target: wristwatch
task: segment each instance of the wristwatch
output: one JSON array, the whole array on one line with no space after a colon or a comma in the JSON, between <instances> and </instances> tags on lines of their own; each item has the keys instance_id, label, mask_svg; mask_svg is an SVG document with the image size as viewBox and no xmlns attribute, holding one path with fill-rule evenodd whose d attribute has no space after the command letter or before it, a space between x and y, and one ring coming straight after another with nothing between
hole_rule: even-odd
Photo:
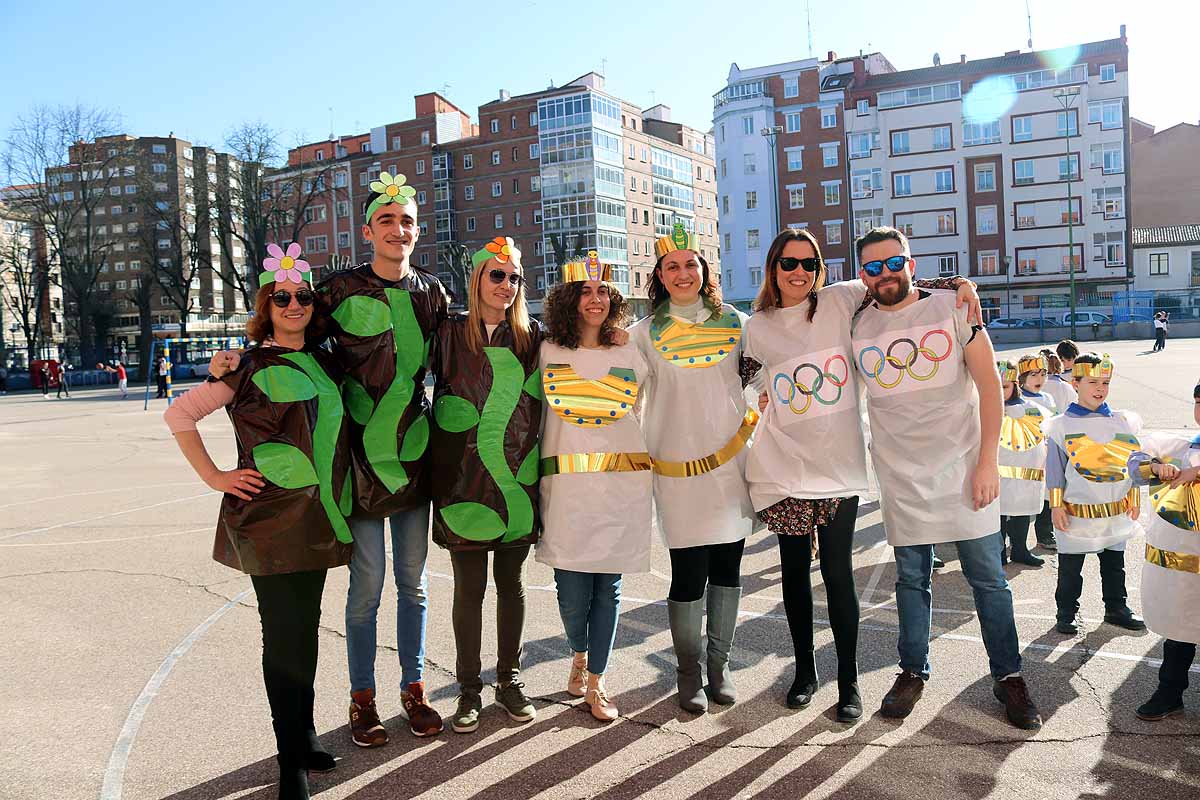
<instances>
[{"instance_id":1,"label":"wristwatch","mask_svg":"<svg viewBox=\"0 0 1200 800\"><path fill-rule=\"evenodd\" d=\"M205 378L205 382L211 383L215 383L220 382L220 378L215 376L210 373Z\"/></svg>"}]
</instances>

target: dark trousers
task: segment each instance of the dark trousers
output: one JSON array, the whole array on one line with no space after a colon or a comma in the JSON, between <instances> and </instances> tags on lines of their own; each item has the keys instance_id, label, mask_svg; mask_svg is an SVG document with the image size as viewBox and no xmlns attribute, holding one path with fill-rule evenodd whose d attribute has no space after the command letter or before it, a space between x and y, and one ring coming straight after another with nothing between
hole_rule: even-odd
<instances>
[{"instance_id":1,"label":"dark trousers","mask_svg":"<svg viewBox=\"0 0 1200 800\"><path fill-rule=\"evenodd\" d=\"M1066 554L1059 552L1058 557L1058 579L1055 597L1059 621L1071 621L1079 611L1079 602L1083 587L1083 577L1082 572L1086 554ZM1106 549L1097 553L1100 564L1101 590L1106 612L1117 612L1126 608L1127 594L1125 583L1124 551Z\"/></svg>"},{"instance_id":2,"label":"dark trousers","mask_svg":"<svg viewBox=\"0 0 1200 800\"><path fill-rule=\"evenodd\" d=\"M1154 351L1159 351L1165 349L1166 329L1155 329L1155 338Z\"/></svg>"},{"instance_id":3,"label":"dark trousers","mask_svg":"<svg viewBox=\"0 0 1200 800\"><path fill-rule=\"evenodd\" d=\"M691 602L701 599L708 583L725 587L741 587L740 567L745 541L740 540L736 542L669 549L672 571L669 599L678 602Z\"/></svg>"},{"instance_id":4,"label":"dark trousers","mask_svg":"<svg viewBox=\"0 0 1200 800\"><path fill-rule=\"evenodd\" d=\"M165 398L167 394L167 379L165 375L157 376L157 390L156 399L161 398Z\"/></svg>"},{"instance_id":5,"label":"dark trousers","mask_svg":"<svg viewBox=\"0 0 1200 800\"><path fill-rule=\"evenodd\" d=\"M62 397L65 392L67 397L70 397L69 388L65 380L66 379L60 379L56 395L56 400Z\"/></svg>"},{"instance_id":6,"label":"dark trousers","mask_svg":"<svg viewBox=\"0 0 1200 800\"><path fill-rule=\"evenodd\" d=\"M452 620L456 646L456 678L462 687L480 691L482 687L481 670L482 607L487 585L489 550L451 552L454 581ZM523 568L531 547L527 545L491 551L493 575L497 590L497 680L502 683L513 681L519 672L526 607L526 595L523 580Z\"/></svg>"},{"instance_id":7,"label":"dark trousers","mask_svg":"<svg viewBox=\"0 0 1200 800\"><path fill-rule=\"evenodd\" d=\"M318 632L321 610L321 599L327 570L314 570L265 576L251 576L258 602L263 639L262 667L278 752L283 759L300 757L315 739L315 727L313 718L314 686L318 652Z\"/></svg>"},{"instance_id":8,"label":"dark trousers","mask_svg":"<svg viewBox=\"0 0 1200 800\"><path fill-rule=\"evenodd\" d=\"M1005 540L1011 544L1011 555L1014 560L1019 556L1028 554L1028 536L1031 518L1030 514L1022 516L1001 516L1002 546Z\"/></svg>"},{"instance_id":9,"label":"dark trousers","mask_svg":"<svg viewBox=\"0 0 1200 800\"><path fill-rule=\"evenodd\" d=\"M1197 648L1196 644L1167 639L1163 643L1163 661L1159 671L1159 687L1180 696L1189 685L1188 674L1195 657Z\"/></svg>"},{"instance_id":10,"label":"dark trousers","mask_svg":"<svg viewBox=\"0 0 1200 800\"><path fill-rule=\"evenodd\" d=\"M1034 528L1036 541L1039 543L1054 543L1053 525L1050 508L1047 501L1043 504L1043 508L1034 519Z\"/></svg>"},{"instance_id":11,"label":"dark trousers","mask_svg":"<svg viewBox=\"0 0 1200 800\"><path fill-rule=\"evenodd\" d=\"M852 545L857 513L858 497L841 499L836 513L827 525L818 526L819 564L828 600L828 611L838 659L838 684L849 684L857 680L857 643L860 612L852 565ZM805 682L817 683L813 635L813 603L810 567L811 559L811 544L808 536L790 535L777 535L781 560L783 599L796 660L797 678Z\"/></svg>"}]
</instances>

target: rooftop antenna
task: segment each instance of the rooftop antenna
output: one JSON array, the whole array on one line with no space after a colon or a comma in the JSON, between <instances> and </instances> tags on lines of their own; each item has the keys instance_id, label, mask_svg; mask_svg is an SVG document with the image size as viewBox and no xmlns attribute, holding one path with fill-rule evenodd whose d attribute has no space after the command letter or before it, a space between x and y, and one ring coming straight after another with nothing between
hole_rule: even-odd
<instances>
[{"instance_id":1,"label":"rooftop antenna","mask_svg":"<svg viewBox=\"0 0 1200 800\"><path fill-rule=\"evenodd\" d=\"M442 84L441 91L442 96L448 98L448 92L452 85L447 82Z\"/></svg>"},{"instance_id":2,"label":"rooftop antenna","mask_svg":"<svg viewBox=\"0 0 1200 800\"><path fill-rule=\"evenodd\" d=\"M807 31L808 57L813 58L813 47L811 5L811 0L806 1Z\"/></svg>"},{"instance_id":3,"label":"rooftop antenna","mask_svg":"<svg viewBox=\"0 0 1200 800\"><path fill-rule=\"evenodd\" d=\"M601 73L602 76L606 76L606 72L607 58L602 58L602 62Z\"/></svg>"},{"instance_id":4,"label":"rooftop antenna","mask_svg":"<svg viewBox=\"0 0 1200 800\"><path fill-rule=\"evenodd\" d=\"M1026 0L1028 35L1027 45L1030 50L1033 50L1032 35L1032 18L1029 0Z\"/></svg>"},{"instance_id":5,"label":"rooftop antenna","mask_svg":"<svg viewBox=\"0 0 1200 800\"><path fill-rule=\"evenodd\" d=\"M334 130L333 111L333 107L328 107L330 124L329 129L329 139L332 141L335 137Z\"/></svg>"},{"instance_id":6,"label":"rooftop antenna","mask_svg":"<svg viewBox=\"0 0 1200 800\"><path fill-rule=\"evenodd\" d=\"M656 95L655 90L650 90L650 92L649 92L651 96L652 107L657 104L656 101Z\"/></svg>"}]
</instances>

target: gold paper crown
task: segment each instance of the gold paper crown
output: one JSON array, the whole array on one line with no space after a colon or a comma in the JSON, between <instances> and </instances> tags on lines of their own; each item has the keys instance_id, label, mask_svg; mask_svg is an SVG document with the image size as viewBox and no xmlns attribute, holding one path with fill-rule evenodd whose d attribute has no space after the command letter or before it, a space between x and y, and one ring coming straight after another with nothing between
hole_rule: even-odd
<instances>
[{"instance_id":1,"label":"gold paper crown","mask_svg":"<svg viewBox=\"0 0 1200 800\"><path fill-rule=\"evenodd\" d=\"M998 361L997 366L1000 377L1003 382L1017 382L1018 378L1018 370L1011 362L1005 361Z\"/></svg>"},{"instance_id":2,"label":"gold paper crown","mask_svg":"<svg viewBox=\"0 0 1200 800\"><path fill-rule=\"evenodd\" d=\"M1111 379L1114 369L1114 365L1110 358L1109 354L1103 354L1099 364L1092 364L1084 362L1076 361L1072 369L1072 378L1078 378Z\"/></svg>"},{"instance_id":3,"label":"gold paper crown","mask_svg":"<svg viewBox=\"0 0 1200 800\"><path fill-rule=\"evenodd\" d=\"M610 282L612 278L612 266L600 262L597 251L590 249L586 258L570 261L562 266L562 283L580 282L592 280Z\"/></svg>"},{"instance_id":4,"label":"gold paper crown","mask_svg":"<svg viewBox=\"0 0 1200 800\"><path fill-rule=\"evenodd\" d=\"M1048 370L1048 365L1044 356L1039 354L1034 356L1023 356L1019 359L1018 366L1018 372L1022 374L1039 370Z\"/></svg>"},{"instance_id":5,"label":"gold paper crown","mask_svg":"<svg viewBox=\"0 0 1200 800\"><path fill-rule=\"evenodd\" d=\"M660 258L673 251L687 249L699 253L698 239L696 234L686 230L682 222L675 222L670 236L658 238L655 244L656 256Z\"/></svg>"}]
</instances>

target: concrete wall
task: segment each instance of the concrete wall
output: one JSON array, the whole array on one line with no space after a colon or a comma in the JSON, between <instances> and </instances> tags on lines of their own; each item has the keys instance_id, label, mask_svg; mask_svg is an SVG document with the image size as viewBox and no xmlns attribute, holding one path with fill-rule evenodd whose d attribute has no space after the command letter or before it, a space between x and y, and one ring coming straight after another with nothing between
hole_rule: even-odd
<instances>
[{"instance_id":1,"label":"concrete wall","mask_svg":"<svg viewBox=\"0 0 1200 800\"><path fill-rule=\"evenodd\" d=\"M1134 144L1132 148L1132 187L1131 210L1134 226L1149 227L1190 224L1200 221L1200 125L1182 123Z\"/></svg>"}]
</instances>

